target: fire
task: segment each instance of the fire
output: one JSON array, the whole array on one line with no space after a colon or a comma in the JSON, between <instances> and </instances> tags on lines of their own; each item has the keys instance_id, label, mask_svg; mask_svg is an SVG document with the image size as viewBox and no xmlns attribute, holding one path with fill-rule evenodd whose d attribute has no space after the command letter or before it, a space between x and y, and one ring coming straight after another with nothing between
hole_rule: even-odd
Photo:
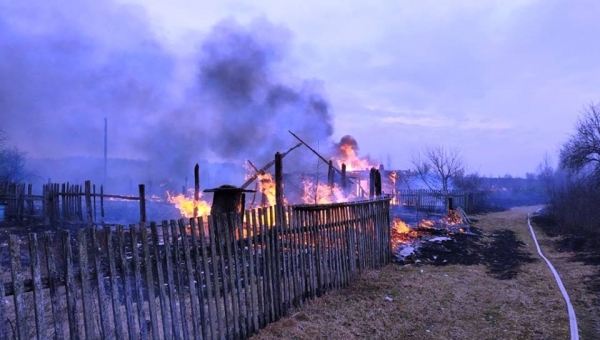
<instances>
[{"instance_id":1,"label":"fire","mask_svg":"<svg viewBox=\"0 0 600 340\"><path fill-rule=\"evenodd\" d=\"M460 214L455 210L450 210L447 215L446 218L446 222L451 225L463 224L464 222Z\"/></svg>"},{"instance_id":2,"label":"fire","mask_svg":"<svg viewBox=\"0 0 600 340\"><path fill-rule=\"evenodd\" d=\"M276 204L275 186L275 182L271 174L262 172L258 176L258 180L259 190L262 194L266 196L267 202L265 202L267 206L271 206Z\"/></svg>"},{"instance_id":3,"label":"fire","mask_svg":"<svg viewBox=\"0 0 600 340\"><path fill-rule=\"evenodd\" d=\"M202 200L194 201L193 197L187 197L183 194L174 195L167 191L167 196L168 202L174 204L180 211L182 216L189 218L194 217L194 211L197 207L197 216L205 216L210 215L211 205L206 201ZM202 196L200 193L200 197Z\"/></svg>"},{"instance_id":4,"label":"fire","mask_svg":"<svg viewBox=\"0 0 600 340\"><path fill-rule=\"evenodd\" d=\"M351 171L364 170L375 167L378 167L378 165L372 164L368 158L364 159L360 159L358 156L358 145L356 140L351 136L346 134L340 141L336 146L337 147L336 154L334 158L340 168L342 164L346 164L346 170Z\"/></svg>"},{"instance_id":5,"label":"fire","mask_svg":"<svg viewBox=\"0 0 600 340\"><path fill-rule=\"evenodd\" d=\"M430 229L434 227L435 226L435 222L431 220L424 219L418 224L419 228Z\"/></svg>"},{"instance_id":6,"label":"fire","mask_svg":"<svg viewBox=\"0 0 600 340\"><path fill-rule=\"evenodd\" d=\"M417 232L411 229L402 219L398 217L394 217L392 222L391 229L391 233L392 243L396 246L399 244L406 243L411 239L417 237Z\"/></svg>"},{"instance_id":7,"label":"fire","mask_svg":"<svg viewBox=\"0 0 600 340\"><path fill-rule=\"evenodd\" d=\"M332 187L324 183L318 183L316 184L312 181L304 178L303 183L303 192L302 201L306 204L323 204L345 202L349 201L349 199L344 193L342 189L336 184Z\"/></svg>"}]
</instances>

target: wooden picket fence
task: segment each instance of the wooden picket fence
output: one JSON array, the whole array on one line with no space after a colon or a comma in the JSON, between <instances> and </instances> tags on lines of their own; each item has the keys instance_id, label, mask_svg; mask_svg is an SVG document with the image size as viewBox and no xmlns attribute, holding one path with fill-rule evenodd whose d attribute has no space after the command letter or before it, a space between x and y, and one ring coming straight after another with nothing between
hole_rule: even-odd
<instances>
[{"instance_id":1,"label":"wooden picket fence","mask_svg":"<svg viewBox=\"0 0 600 340\"><path fill-rule=\"evenodd\" d=\"M478 192L456 191L450 191L446 192L438 190L417 189L419 190L398 190L395 194L395 198L393 201L398 205L403 206L414 207L421 210L433 211L447 208L448 204L448 198L452 199L454 207L461 207L467 212L473 211L482 201L484 197L482 193Z\"/></svg>"},{"instance_id":2,"label":"wooden picket fence","mask_svg":"<svg viewBox=\"0 0 600 340\"><path fill-rule=\"evenodd\" d=\"M102 185L97 187L88 180L84 185L65 183L47 183L42 186L41 193L34 195L32 184L5 182L0 182L0 205L3 209L3 219L19 224L26 224L36 222L41 222L47 225L64 222L70 223L87 222L96 222L98 214L103 221L105 214L105 200L113 199L139 201L140 210L140 221L146 221L146 208L145 185L139 184L139 196L113 195L105 193Z\"/></svg>"},{"instance_id":3,"label":"wooden picket fence","mask_svg":"<svg viewBox=\"0 0 600 340\"><path fill-rule=\"evenodd\" d=\"M273 207L212 217L156 223L81 229L75 235L67 231L22 237L10 235L0 249L0 258L3 266L0 294L5 299L0 305L0 339L246 339L268 324L288 315L289 308L302 306L306 300L319 296L330 290L346 287L361 272L388 264L390 257L389 198L342 204L286 207L280 210Z\"/></svg>"}]
</instances>

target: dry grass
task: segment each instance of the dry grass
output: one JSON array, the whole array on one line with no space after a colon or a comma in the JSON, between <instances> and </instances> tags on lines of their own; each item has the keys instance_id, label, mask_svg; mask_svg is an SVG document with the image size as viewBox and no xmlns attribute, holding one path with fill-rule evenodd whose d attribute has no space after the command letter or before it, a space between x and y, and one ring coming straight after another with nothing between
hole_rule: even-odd
<instances>
[{"instance_id":1,"label":"dry grass","mask_svg":"<svg viewBox=\"0 0 600 340\"><path fill-rule=\"evenodd\" d=\"M426 260L414 265L393 264L376 271L366 273L346 290L334 292L312 301L300 310L292 312L291 316L270 325L252 339L506 339L569 339L569 326L565 303L547 266L538 256L528 230L526 216L537 208L528 207L497 213L474 216L477 221L474 225L482 234L477 240L479 261L472 265L451 264L443 266L428 265ZM589 299L584 288L579 297L578 289L573 288L586 272L583 268L565 276L565 283L576 301ZM519 262L509 264L513 274L508 278L497 274L494 258L484 258L492 255L504 260L511 259L510 254L519 252ZM508 234L513 236L515 248L507 248L504 255L501 249L490 253L489 248L498 247L497 237ZM579 318L598 319L578 311ZM567 261L570 254L559 254ZM564 269L569 269L572 264L565 263ZM563 269L563 265L556 265L559 270ZM590 335L589 339L600 338Z\"/></svg>"}]
</instances>

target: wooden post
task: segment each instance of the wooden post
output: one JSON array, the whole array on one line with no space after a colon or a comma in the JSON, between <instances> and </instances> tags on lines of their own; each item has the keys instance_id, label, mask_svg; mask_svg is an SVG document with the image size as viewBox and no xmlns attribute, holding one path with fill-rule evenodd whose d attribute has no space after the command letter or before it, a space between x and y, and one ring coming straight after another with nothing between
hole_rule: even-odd
<instances>
[{"instance_id":1,"label":"wooden post","mask_svg":"<svg viewBox=\"0 0 600 340\"><path fill-rule=\"evenodd\" d=\"M375 170L374 175L375 173L375 193L376 197L378 197L382 195L382 187L381 174L379 170Z\"/></svg>"},{"instance_id":2,"label":"wooden post","mask_svg":"<svg viewBox=\"0 0 600 340\"><path fill-rule=\"evenodd\" d=\"M284 200L283 191L283 179L282 160L282 156L278 151L275 155L275 187L276 205L279 207L283 207Z\"/></svg>"},{"instance_id":3,"label":"wooden post","mask_svg":"<svg viewBox=\"0 0 600 340\"><path fill-rule=\"evenodd\" d=\"M105 216L104 205L104 194L103 185L101 185L100 188L100 198L101 216L101 217L103 221Z\"/></svg>"},{"instance_id":4,"label":"wooden post","mask_svg":"<svg viewBox=\"0 0 600 340\"><path fill-rule=\"evenodd\" d=\"M92 206L91 197L91 183L89 180L85 181L85 194L86 214L86 218L88 222L93 222Z\"/></svg>"},{"instance_id":5,"label":"wooden post","mask_svg":"<svg viewBox=\"0 0 600 340\"><path fill-rule=\"evenodd\" d=\"M344 163L342 163L341 170L341 185L343 190L345 191L347 188L346 168L346 164Z\"/></svg>"},{"instance_id":6,"label":"wooden post","mask_svg":"<svg viewBox=\"0 0 600 340\"><path fill-rule=\"evenodd\" d=\"M333 189L334 183L334 173L332 160L329 160L328 165L328 185L330 189Z\"/></svg>"},{"instance_id":7,"label":"wooden post","mask_svg":"<svg viewBox=\"0 0 600 340\"><path fill-rule=\"evenodd\" d=\"M370 171L369 182L369 198L371 199L374 197L375 193L375 169L373 168L372 167Z\"/></svg>"},{"instance_id":8,"label":"wooden post","mask_svg":"<svg viewBox=\"0 0 600 340\"><path fill-rule=\"evenodd\" d=\"M146 206L145 189L145 185L143 184L139 184L139 190L140 210L140 222L144 223L144 222L148 221L146 219Z\"/></svg>"},{"instance_id":9,"label":"wooden post","mask_svg":"<svg viewBox=\"0 0 600 340\"><path fill-rule=\"evenodd\" d=\"M193 216L195 219L198 215L198 210L199 192L200 188L199 169L199 164L197 163L194 168L194 207Z\"/></svg>"}]
</instances>

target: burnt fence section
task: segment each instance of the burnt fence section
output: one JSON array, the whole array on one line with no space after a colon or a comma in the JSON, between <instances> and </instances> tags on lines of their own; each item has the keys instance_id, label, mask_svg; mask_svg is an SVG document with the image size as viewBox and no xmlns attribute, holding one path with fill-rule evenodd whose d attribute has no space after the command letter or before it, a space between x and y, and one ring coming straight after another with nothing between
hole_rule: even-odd
<instances>
[{"instance_id":1,"label":"burnt fence section","mask_svg":"<svg viewBox=\"0 0 600 340\"><path fill-rule=\"evenodd\" d=\"M398 190L393 196L392 201L394 205L412 207L420 210L433 211L447 209L450 201L454 207L461 207L468 213L474 211L483 204L485 197L485 192L450 191L420 189L416 190Z\"/></svg>"},{"instance_id":2,"label":"burnt fence section","mask_svg":"<svg viewBox=\"0 0 600 340\"><path fill-rule=\"evenodd\" d=\"M387 264L390 260L389 199L378 199L369 201L329 205L274 207L196 219L133 225L82 229L75 233L67 231L22 237L7 234L1 237L0 257L2 264L0 294L4 299L0 305L0 339L109 339L246 339L266 325L288 315L289 308L302 306L307 300L321 295L328 291L345 287L361 272Z\"/></svg>"}]
</instances>

